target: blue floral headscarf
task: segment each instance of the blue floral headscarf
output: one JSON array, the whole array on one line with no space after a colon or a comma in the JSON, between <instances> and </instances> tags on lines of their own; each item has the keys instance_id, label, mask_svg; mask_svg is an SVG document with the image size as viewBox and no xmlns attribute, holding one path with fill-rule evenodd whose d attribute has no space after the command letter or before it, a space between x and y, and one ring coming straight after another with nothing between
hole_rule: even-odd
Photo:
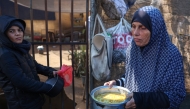
<instances>
[{"instance_id":1,"label":"blue floral headscarf","mask_svg":"<svg viewBox=\"0 0 190 109\"><path fill-rule=\"evenodd\" d=\"M126 62L125 87L129 89L130 91L135 92L159 92L159 91L163 92L168 95L170 102L170 106L173 107L179 107L180 102L184 99L185 94L184 77L183 66L182 57L180 53L176 47L171 43L166 27L164 20L160 11L156 8L152 6L146 6L141 8L137 11L143 11L147 13L149 15L152 27L151 30L151 37L149 42L142 50L135 44L134 39L131 44L128 48L126 53Z\"/></svg>"}]
</instances>

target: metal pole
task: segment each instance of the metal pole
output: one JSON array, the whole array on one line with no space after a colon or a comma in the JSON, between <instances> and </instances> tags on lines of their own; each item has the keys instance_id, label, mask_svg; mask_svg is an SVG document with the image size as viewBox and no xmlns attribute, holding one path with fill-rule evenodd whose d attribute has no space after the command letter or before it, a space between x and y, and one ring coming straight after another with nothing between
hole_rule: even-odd
<instances>
[{"instance_id":1,"label":"metal pole","mask_svg":"<svg viewBox=\"0 0 190 109\"><path fill-rule=\"evenodd\" d=\"M16 17L19 18L18 9L18 7L17 0L14 0L14 2L15 14Z\"/></svg>"},{"instance_id":2,"label":"metal pole","mask_svg":"<svg viewBox=\"0 0 190 109\"><path fill-rule=\"evenodd\" d=\"M48 18L47 5L47 0L44 1L45 7L45 26L46 40L46 48L47 56L46 54L47 58L47 66L49 66L49 45L47 44L49 40L48 33ZM49 96L49 109L52 109L51 99Z\"/></svg>"},{"instance_id":3,"label":"metal pole","mask_svg":"<svg viewBox=\"0 0 190 109\"><path fill-rule=\"evenodd\" d=\"M59 2L58 2L58 9L59 11L58 12L59 12L59 38L60 40L59 41L60 41L60 69L62 65L62 44L61 44L61 41L62 41L62 26L61 26L61 0L59 0ZM64 101L63 101L64 99L63 99L63 91L61 92L61 106L62 106L62 109L64 109ZM63 90L64 90L64 89Z\"/></svg>"},{"instance_id":4,"label":"metal pole","mask_svg":"<svg viewBox=\"0 0 190 109\"><path fill-rule=\"evenodd\" d=\"M60 46L60 69L62 65L62 43L61 45L62 37L62 32L61 19L61 0L59 0L58 4L59 2L59 32Z\"/></svg>"},{"instance_id":5,"label":"metal pole","mask_svg":"<svg viewBox=\"0 0 190 109\"><path fill-rule=\"evenodd\" d=\"M73 8L74 3L73 0L71 0L71 39L72 45L71 43L72 54L72 58L73 56L73 10L74 6ZM72 86L73 92L73 102L74 100L73 105L73 109L75 109L75 89L74 85L75 87L74 80L74 74L75 76L74 72L75 73L73 69L72 75L73 73L72 77L73 76ZM74 62L73 58L72 60L72 67L74 68L73 64Z\"/></svg>"},{"instance_id":6,"label":"metal pole","mask_svg":"<svg viewBox=\"0 0 190 109\"><path fill-rule=\"evenodd\" d=\"M45 6L45 22L46 36L46 44L47 58L47 66L49 66L49 48L48 41L50 41L48 35L48 18L47 5L47 0L45 0L45 4L44 2Z\"/></svg>"},{"instance_id":7,"label":"metal pole","mask_svg":"<svg viewBox=\"0 0 190 109\"><path fill-rule=\"evenodd\" d=\"M89 26L90 25L89 29L91 29L89 31L92 31L95 17L96 13L97 13L96 8L96 4L95 0L91 0L91 6L90 10L91 14L90 15L90 19L88 20L90 20L89 24L90 22ZM90 64L90 92L94 87L94 79L92 75L91 62ZM93 101L94 100L90 99L90 104L91 102L90 109L93 109ZM89 43L91 43L92 33L92 32L89 33L90 37L89 35L90 40L89 38ZM91 46L90 47L91 49Z\"/></svg>"},{"instance_id":8,"label":"metal pole","mask_svg":"<svg viewBox=\"0 0 190 109\"><path fill-rule=\"evenodd\" d=\"M86 80L85 78L86 82L85 88L86 96L86 109L88 109L89 105L89 67L86 67ZM89 0L86 0L86 25L87 25L85 29L86 31L86 42L85 40L86 44L86 51L90 50L89 49L88 42L88 37L89 39L88 34L88 25L89 21L88 23L89 9ZM86 56L87 60L86 58L86 65L87 65L89 61L89 57L88 56L90 55L87 55L91 53L87 52L86 53L87 58Z\"/></svg>"},{"instance_id":9,"label":"metal pole","mask_svg":"<svg viewBox=\"0 0 190 109\"><path fill-rule=\"evenodd\" d=\"M34 39L34 35L33 32L34 34L33 27L33 13L32 4L32 0L30 0L30 14L31 28L31 35L32 41L33 43ZM32 53L34 60L35 58L35 53L34 48L34 44L32 43Z\"/></svg>"},{"instance_id":10,"label":"metal pole","mask_svg":"<svg viewBox=\"0 0 190 109\"><path fill-rule=\"evenodd\" d=\"M2 12L1 8L1 4L2 4L0 0L0 15L2 15L2 13L1 10Z\"/></svg>"}]
</instances>

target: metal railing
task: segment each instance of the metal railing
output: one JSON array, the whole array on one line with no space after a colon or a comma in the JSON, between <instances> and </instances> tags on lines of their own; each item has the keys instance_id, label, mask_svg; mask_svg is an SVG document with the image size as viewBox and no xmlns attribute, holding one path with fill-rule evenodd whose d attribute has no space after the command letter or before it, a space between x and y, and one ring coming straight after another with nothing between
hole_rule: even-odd
<instances>
[{"instance_id":1,"label":"metal railing","mask_svg":"<svg viewBox=\"0 0 190 109\"><path fill-rule=\"evenodd\" d=\"M47 40L44 42L35 42L34 37L34 17L33 0L28 0L29 6L27 7L29 10L30 19L29 19L31 27L30 33L31 37L32 49L32 54L35 59L35 47L38 45L42 45L46 46L47 55L46 53L47 59L47 66L51 65L50 64L49 55L49 46L54 45L59 46L60 58L60 67L59 65L60 69L63 63L62 60L62 45L70 45L71 47L71 54L73 57L73 50L75 45L86 45L86 51L88 51L89 47L88 42L88 25L89 7L89 0L85 0L86 4L86 19L85 17L86 24L85 31L86 29L85 41L83 42L73 42L73 38L74 24L73 25L74 19L74 0L70 0L71 2L71 4L66 4L71 6L71 28L71 41L69 42L61 42L62 37L61 37L63 25L62 26L63 21L62 23L63 16L61 15L63 6L61 5L64 0L56 0L58 3L57 11L58 13L58 27L60 36L59 37L60 41L56 42L50 42ZM18 18L20 18L20 15L23 14L19 12L20 10L20 5L19 1L15 0L12 1L12 2L8 0L1 0L0 3L0 15L5 14L7 13L3 13L5 9L2 6L3 2L9 3L14 5L11 10L14 10L13 15L14 16ZM48 35L47 37L48 31L48 26L49 28L48 19L48 0L43 0L44 2L44 10L45 14L44 18L45 22L45 29L46 39L48 39ZM89 97L88 93L89 89L89 78L86 78L85 85L85 92L87 92L85 96L86 102L86 109L88 109L89 105ZM73 109L75 109L75 99L76 101L75 94L75 79L74 79L73 80L72 85L73 103ZM86 77L89 77L89 73L88 72L89 68L87 66L86 69ZM49 104L49 109L50 109L54 106L51 105L51 98L49 98L50 106ZM88 54L89 52L86 52L86 63L88 63ZM61 100L63 100L63 94L61 94ZM61 101L62 103L62 109L63 109L63 101ZM12 6L9 6L9 10L11 7ZM74 78L74 72L73 73L73 78ZM90 64L85 64L88 65ZM9 14L8 12L7 14ZM72 62L73 63L73 59ZM73 66L73 64L71 65Z\"/></svg>"}]
</instances>

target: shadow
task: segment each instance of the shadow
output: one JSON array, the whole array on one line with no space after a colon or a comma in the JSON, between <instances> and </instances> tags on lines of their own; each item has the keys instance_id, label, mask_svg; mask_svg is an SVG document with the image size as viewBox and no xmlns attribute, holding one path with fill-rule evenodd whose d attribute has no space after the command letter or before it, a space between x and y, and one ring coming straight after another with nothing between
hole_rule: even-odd
<instances>
[{"instance_id":1,"label":"shadow","mask_svg":"<svg viewBox=\"0 0 190 109\"><path fill-rule=\"evenodd\" d=\"M182 103L180 107L180 109L189 109L190 107L190 92L187 92L186 98L185 99Z\"/></svg>"},{"instance_id":2,"label":"shadow","mask_svg":"<svg viewBox=\"0 0 190 109\"><path fill-rule=\"evenodd\" d=\"M6 99L4 94L0 95L0 109L8 109L7 106L7 104Z\"/></svg>"},{"instance_id":3,"label":"shadow","mask_svg":"<svg viewBox=\"0 0 190 109\"><path fill-rule=\"evenodd\" d=\"M181 29L183 30L183 34L185 35L189 35L189 27L190 23L187 18L183 17L185 16L173 15L171 20L172 22L171 23L171 27L172 31L175 35L175 37L178 33L179 34L178 32L180 28Z\"/></svg>"},{"instance_id":4,"label":"shadow","mask_svg":"<svg viewBox=\"0 0 190 109\"><path fill-rule=\"evenodd\" d=\"M47 55L47 53L42 53L44 54L38 53L41 55ZM50 55L50 54L49 53L49 55Z\"/></svg>"},{"instance_id":5,"label":"shadow","mask_svg":"<svg viewBox=\"0 0 190 109\"><path fill-rule=\"evenodd\" d=\"M65 90L63 89L62 93L61 93L56 96L52 98L48 97L49 96L44 95L45 99L46 100L44 105L43 105L42 109L50 109L50 107L52 107L51 109L73 109L73 104L75 104L76 107L77 103L76 102L74 103L74 101L67 96ZM7 103L5 97L5 95L3 94L1 95L0 96L0 109L8 109L7 107ZM78 90L83 90L79 88L81 87L77 87L80 89L75 89ZM63 108L62 107L63 105Z\"/></svg>"},{"instance_id":6,"label":"shadow","mask_svg":"<svg viewBox=\"0 0 190 109\"><path fill-rule=\"evenodd\" d=\"M189 6L190 4L189 0L179 0L181 1L177 0L173 0L169 3L172 5L169 5L173 7L171 7L172 9L172 13L173 15L184 16L190 16Z\"/></svg>"},{"instance_id":7,"label":"shadow","mask_svg":"<svg viewBox=\"0 0 190 109\"><path fill-rule=\"evenodd\" d=\"M65 90L63 90L62 93L61 93L58 95L52 98L51 98L47 96L45 96L46 101L42 109L50 109L51 106L51 109L73 109L73 105L74 103L76 107L77 103L72 100L66 95Z\"/></svg>"},{"instance_id":8,"label":"shadow","mask_svg":"<svg viewBox=\"0 0 190 109\"><path fill-rule=\"evenodd\" d=\"M170 2L172 18L171 19L172 22L171 23L172 30L174 34L177 34L177 27L180 21L181 23L182 21L182 26L189 34L188 25L190 25L189 20L188 22L187 16L190 16L189 6L190 4L189 0L177 1L179 0L174 0Z\"/></svg>"}]
</instances>

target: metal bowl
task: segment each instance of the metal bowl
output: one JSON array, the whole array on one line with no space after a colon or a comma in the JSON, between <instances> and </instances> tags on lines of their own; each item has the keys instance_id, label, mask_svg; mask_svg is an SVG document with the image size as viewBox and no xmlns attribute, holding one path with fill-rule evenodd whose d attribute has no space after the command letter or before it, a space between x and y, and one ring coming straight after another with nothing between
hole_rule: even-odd
<instances>
[{"instance_id":1,"label":"metal bowl","mask_svg":"<svg viewBox=\"0 0 190 109\"><path fill-rule=\"evenodd\" d=\"M53 87L48 91L47 95L51 97L55 97L56 96L63 90L64 82L62 79L63 78L60 78L57 74L56 77L47 79L45 83L49 84Z\"/></svg>"},{"instance_id":2,"label":"metal bowl","mask_svg":"<svg viewBox=\"0 0 190 109\"><path fill-rule=\"evenodd\" d=\"M121 105L129 101L130 100L126 97L127 99L124 101L119 103L113 104L115 103L109 104L101 102L96 99L95 100L95 96L96 96L103 93L112 92L116 92L121 94L125 94L127 96L130 92L129 90L123 87L119 86L113 86L111 89L107 86L100 86L92 90L90 94L93 100L97 103L104 106L112 106L116 107Z\"/></svg>"}]
</instances>

